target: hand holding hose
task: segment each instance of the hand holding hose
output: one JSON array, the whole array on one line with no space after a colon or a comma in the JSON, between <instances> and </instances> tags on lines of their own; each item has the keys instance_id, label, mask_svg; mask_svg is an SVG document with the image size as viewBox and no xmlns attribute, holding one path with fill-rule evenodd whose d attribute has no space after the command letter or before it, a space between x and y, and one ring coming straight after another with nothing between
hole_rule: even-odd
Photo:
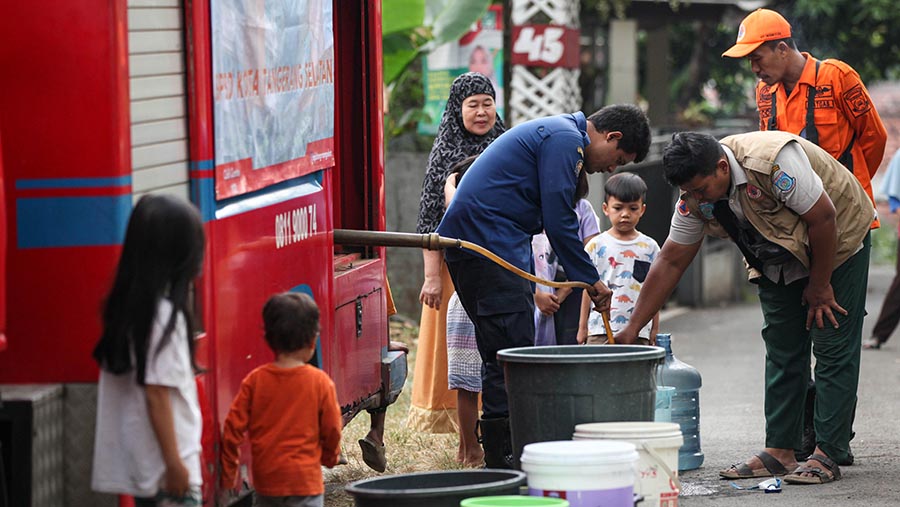
<instances>
[{"instance_id":1,"label":"hand holding hose","mask_svg":"<svg viewBox=\"0 0 900 507\"><path fill-rule=\"evenodd\" d=\"M594 309L601 314L608 312L610 310L611 304L612 291L599 279L594 285L587 289L587 291L594 305Z\"/></svg>"},{"instance_id":2,"label":"hand holding hose","mask_svg":"<svg viewBox=\"0 0 900 507\"><path fill-rule=\"evenodd\" d=\"M611 303L612 291L599 279L595 284L586 290L594 305L595 310L600 313L602 318L607 337L607 343L612 344L616 343L613 337L612 330L609 319L609 311L611 307Z\"/></svg>"}]
</instances>

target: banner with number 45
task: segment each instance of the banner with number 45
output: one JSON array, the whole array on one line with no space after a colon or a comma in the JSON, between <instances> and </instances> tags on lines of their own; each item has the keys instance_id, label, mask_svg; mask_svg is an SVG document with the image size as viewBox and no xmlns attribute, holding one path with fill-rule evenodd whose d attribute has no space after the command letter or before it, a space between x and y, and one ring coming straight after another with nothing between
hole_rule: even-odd
<instances>
[{"instance_id":1,"label":"banner with number 45","mask_svg":"<svg viewBox=\"0 0 900 507\"><path fill-rule=\"evenodd\" d=\"M512 32L513 43L511 61L512 65L523 65L527 66L579 68L579 29L558 25L522 25L513 27Z\"/></svg>"}]
</instances>

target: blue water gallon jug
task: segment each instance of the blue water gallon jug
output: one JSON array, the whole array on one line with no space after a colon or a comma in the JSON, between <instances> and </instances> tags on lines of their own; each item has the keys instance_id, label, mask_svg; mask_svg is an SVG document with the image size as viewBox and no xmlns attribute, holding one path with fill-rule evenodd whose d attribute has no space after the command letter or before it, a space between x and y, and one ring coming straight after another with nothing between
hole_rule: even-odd
<instances>
[{"instance_id":1,"label":"blue water gallon jug","mask_svg":"<svg viewBox=\"0 0 900 507\"><path fill-rule=\"evenodd\" d=\"M677 359L673 354L671 344L671 334L657 334L657 345L664 348L666 352L665 361L659 367L657 371L657 382L659 386L671 386L675 389L671 404L671 422L679 423L684 442L679 451L678 467L679 471L691 470L701 467L705 456L701 450L700 433L700 415L699 394L702 383L701 376L697 369Z\"/></svg>"}]
</instances>

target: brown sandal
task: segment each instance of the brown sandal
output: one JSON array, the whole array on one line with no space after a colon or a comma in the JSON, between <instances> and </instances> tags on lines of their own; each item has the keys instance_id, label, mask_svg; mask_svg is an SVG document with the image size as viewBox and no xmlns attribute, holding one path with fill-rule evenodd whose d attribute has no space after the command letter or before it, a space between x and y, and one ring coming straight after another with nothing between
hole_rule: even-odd
<instances>
[{"instance_id":1,"label":"brown sandal","mask_svg":"<svg viewBox=\"0 0 900 507\"><path fill-rule=\"evenodd\" d=\"M385 471L386 467L386 459L385 448L383 444L379 445L367 436L365 438L358 440L364 463L372 469L380 473Z\"/></svg>"},{"instance_id":2,"label":"brown sandal","mask_svg":"<svg viewBox=\"0 0 900 507\"><path fill-rule=\"evenodd\" d=\"M841 471L837 464L828 457L821 454L813 454L807 458L807 461L812 460L818 461L825 469L818 467L800 466L790 474L784 477L784 481L791 484L823 484L839 480L841 479ZM814 476L803 476L802 473L810 473ZM830 476L825 470L831 473Z\"/></svg>"},{"instance_id":3,"label":"brown sandal","mask_svg":"<svg viewBox=\"0 0 900 507\"><path fill-rule=\"evenodd\" d=\"M761 451L755 455L762 463L764 468L753 469L746 463L737 463L733 465L728 469L719 472L720 478L727 479L738 479L780 476L788 474L788 471L780 461L765 451Z\"/></svg>"}]
</instances>

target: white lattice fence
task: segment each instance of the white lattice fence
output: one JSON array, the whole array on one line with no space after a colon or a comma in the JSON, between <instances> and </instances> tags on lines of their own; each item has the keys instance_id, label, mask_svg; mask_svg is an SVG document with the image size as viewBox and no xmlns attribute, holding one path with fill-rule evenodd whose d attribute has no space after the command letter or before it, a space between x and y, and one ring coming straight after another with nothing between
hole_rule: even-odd
<instances>
[{"instance_id":1,"label":"white lattice fence","mask_svg":"<svg viewBox=\"0 0 900 507\"><path fill-rule=\"evenodd\" d=\"M544 116L577 111L581 106L581 96L578 81L580 74L580 69L554 65L536 66L513 64L511 75L509 104L510 108L509 117L513 124ZM513 26L542 25L555 25L575 29L579 28L579 0L512 0L510 16ZM546 33L539 37L529 40L515 40L513 51L522 53L529 51L533 54L544 54L553 53L550 44L562 44L563 40L551 40ZM564 48L565 52L579 51L576 38L574 45L569 38L569 46Z\"/></svg>"},{"instance_id":2,"label":"white lattice fence","mask_svg":"<svg viewBox=\"0 0 900 507\"><path fill-rule=\"evenodd\" d=\"M543 77L537 76L524 66L514 66L512 70L511 86L512 92L510 97L511 119L513 124L544 116L572 112L581 109L581 96L578 82L580 71L560 68L554 69Z\"/></svg>"},{"instance_id":3,"label":"white lattice fence","mask_svg":"<svg viewBox=\"0 0 900 507\"><path fill-rule=\"evenodd\" d=\"M542 16L548 18L550 23L555 24L575 26L579 26L579 0L512 0L512 6L511 17L512 23L516 25L521 25L536 19L540 21Z\"/></svg>"}]
</instances>

